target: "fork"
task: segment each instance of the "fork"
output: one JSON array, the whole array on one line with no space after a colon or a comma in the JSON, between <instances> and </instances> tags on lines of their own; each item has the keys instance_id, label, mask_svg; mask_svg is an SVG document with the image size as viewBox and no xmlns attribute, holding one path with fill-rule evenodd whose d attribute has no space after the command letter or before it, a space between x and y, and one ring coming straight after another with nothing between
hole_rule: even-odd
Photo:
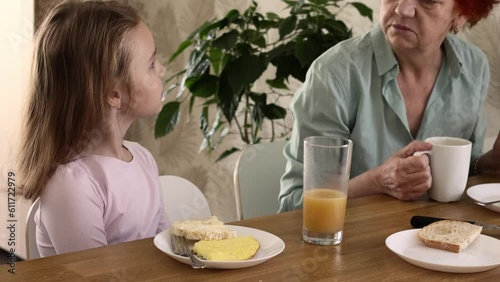
<instances>
[{"instance_id":1,"label":"fork","mask_svg":"<svg viewBox=\"0 0 500 282\"><path fill-rule=\"evenodd\" d=\"M171 241L173 248L173 253L179 255L184 256L188 256L190 259L192 268L196 269L200 269L205 268L205 264L199 259L197 258L189 247L187 242L185 238L180 236L171 235Z\"/></svg>"}]
</instances>

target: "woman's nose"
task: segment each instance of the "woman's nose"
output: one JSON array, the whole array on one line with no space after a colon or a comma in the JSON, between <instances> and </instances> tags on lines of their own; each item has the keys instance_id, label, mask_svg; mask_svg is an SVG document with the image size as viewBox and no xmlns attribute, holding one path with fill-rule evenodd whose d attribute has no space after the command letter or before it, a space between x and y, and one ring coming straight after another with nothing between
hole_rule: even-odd
<instances>
[{"instance_id":1,"label":"woman's nose","mask_svg":"<svg viewBox=\"0 0 500 282\"><path fill-rule=\"evenodd\" d=\"M401 17L413 17L415 14L415 10L417 3L418 0L399 0L395 12L397 14Z\"/></svg>"}]
</instances>

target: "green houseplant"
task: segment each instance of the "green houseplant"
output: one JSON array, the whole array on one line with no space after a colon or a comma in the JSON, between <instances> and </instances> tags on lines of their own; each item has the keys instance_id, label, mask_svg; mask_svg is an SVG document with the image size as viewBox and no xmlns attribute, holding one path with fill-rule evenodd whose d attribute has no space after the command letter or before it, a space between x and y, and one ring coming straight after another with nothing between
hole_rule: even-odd
<instances>
[{"instance_id":1,"label":"green houseplant","mask_svg":"<svg viewBox=\"0 0 500 282\"><path fill-rule=\"evenodd\" d=\"M361 15L372 19L372 10L362 3L356 2L345 3L341 0L283 0L290 14L283 18L274 13L262 14L258 12L258 4L254 1L242 14L237 10L230 10L223 19L206 22L192 33L178 48L168 61L172 62L184 51L189 50L189 59L186 67L165 81L170 85L168 92L177 91L176 99L165 104L156 121L154 137L158 138L170 133L178 122L182 103L189 103L189 113L191 114L196 99L203 99L200 121L200 126L204 139L200 149L214 150L230 132L231 126L236 127L242 141L248 144L259 143L262 139L262 124L269 121L271 128L271 136L267 137L271 143L275 137L275 123L279 120L283 121L287 113L285 109L273 102L283 91L288 92L288 79L292 77L303 82L310 64L322 53L339 42L352 37L352 31L336 17L346 5L351 5L357 9ZM274 78L265 80L269 90L265 92L253 92L253 86L270 64L275 66ZM218 161L239 149L234 147L221 154ZM279 38L271 42L268 35L273 32L278 32ZM283 135L287 135L289 130L283 123ZM210 119L209 111L215 110L215 118Z\"/></svg>"}]
</instances>

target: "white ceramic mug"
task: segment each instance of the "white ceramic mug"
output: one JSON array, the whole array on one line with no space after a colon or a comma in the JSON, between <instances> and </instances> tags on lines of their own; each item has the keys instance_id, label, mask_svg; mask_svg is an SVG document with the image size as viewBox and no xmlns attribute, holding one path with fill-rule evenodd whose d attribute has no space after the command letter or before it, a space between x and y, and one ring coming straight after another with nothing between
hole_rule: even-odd
<instances>
[{"instance_id":1,"label":"white ceramic mug","mask_svg":"<svg viewBox=\"0 0 500 282\"><path fill-rule=\"evenodd\" d=\"M424 140L432 145L432 149L428 151L415 152L415 156L425 154L429 155L432 178L432 185L428 192L430 198L439 202L451 202L458 201L465 190L468 177L471 154L472 143L465 139L449 137L431 137Z\"/></svg>"}]
</instances>

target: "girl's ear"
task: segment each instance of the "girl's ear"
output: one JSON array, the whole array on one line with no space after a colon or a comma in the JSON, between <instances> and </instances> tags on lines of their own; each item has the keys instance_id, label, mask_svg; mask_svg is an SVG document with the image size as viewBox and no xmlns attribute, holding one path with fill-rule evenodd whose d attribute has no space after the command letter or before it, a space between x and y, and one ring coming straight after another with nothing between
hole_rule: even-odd
<instances>
[{"instance_id":1,"label":"girl's ear","mask_svg":"<svg viewBox=\"0 0 500 282\"><path fill-rule=\"evenodd\" d=\"M125 101L125 95L124 97L125 92L120 82L112 89L112 91L109 95L107 101L111 108L114 108L121 111L122 105Z\"/></svg>"},{"instance_id":2,"label":"girl's ear","mask_svg":"<svg viewBox=\"0 0 500 282\"><path fill-rule=\"evenodd\" d=\"M122 99L120 91L119 91L116 89L114 89L108 97L108 104L112 107L110 108L114 108L118 110L121 110L122 104Z\"/></svg>"}]
</instances>

